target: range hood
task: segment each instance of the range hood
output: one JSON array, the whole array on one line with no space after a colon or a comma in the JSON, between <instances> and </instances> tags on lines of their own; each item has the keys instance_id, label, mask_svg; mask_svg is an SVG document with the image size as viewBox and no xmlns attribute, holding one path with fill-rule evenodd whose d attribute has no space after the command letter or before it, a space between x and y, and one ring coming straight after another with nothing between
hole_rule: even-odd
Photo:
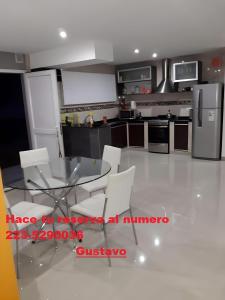
<instances>
[{"instance_id":1,"label":"range hood","mask_svg":"<svg viewBox=\"0 0 225 300\"><path fill-rule=\"evenodd\" d=\"M162 78L163 78L161 82L157 88L156 91L156 93L166 93L175 92L175 89L173 84L171 80L170 79L170 60L168 59L164 59L162 62Z\"/></svg>"}]
</instances>

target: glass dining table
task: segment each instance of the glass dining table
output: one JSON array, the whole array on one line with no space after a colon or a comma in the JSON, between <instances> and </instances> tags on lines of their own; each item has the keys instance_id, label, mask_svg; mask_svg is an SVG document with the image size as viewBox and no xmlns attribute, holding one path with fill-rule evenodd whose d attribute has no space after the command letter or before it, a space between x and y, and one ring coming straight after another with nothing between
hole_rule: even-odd
<instances>
[{"instance_id":1,"label":"glass dining table","mask_svg":"<svg viewBox=\"0 0 225 300\"><path fill-rule=\"evenodd\" d=\"M54 213L58 208L65 217L66 215L62 207L66 207L68 216L68 205L67 196L74 188L74 192L76 195L76 187L89 182L96 180L110 173L111 167L109 163L100 159L96 159L83 157L65 157L61 158L50 159L49 164L40 164L36 166L28 167L23 169L20 165L2 170L3 184L5 188L27 191L36 191L45 194L54 200Z\"/></svg>"}]
</instances>

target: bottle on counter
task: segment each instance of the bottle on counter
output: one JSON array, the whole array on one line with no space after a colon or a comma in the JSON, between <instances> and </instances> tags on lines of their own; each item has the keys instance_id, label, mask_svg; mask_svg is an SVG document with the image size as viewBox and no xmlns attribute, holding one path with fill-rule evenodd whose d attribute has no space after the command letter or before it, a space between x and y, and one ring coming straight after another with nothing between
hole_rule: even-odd
<instances>
[{"instance_id":1,"label":"bottle on counter","mask_svg":"<svg viewBox=\"0 0 225 300\"><path fill-rule=\"evenodd\" d=\"M69 116L65 116L65 122L66 126L67 126L71 127L72 123L72 122L69 121Z\"/></svg>"},{"instance_id":2,"label":"bottle on counter","mask_svg":"<svg viewBox=\"0 0 225 300\"><path fill-rule=\"evenodd\" d=\"M87 120L88 127L92 128L94 124L93 114L91 111L88 115Z\"/></svg>"},{"instance_id":3,"label":"bottle on counter","mask_svg":"<svg viewBox=\"0 0 225 300\"><path fill-rule=\"evenodd\" d=\"M119 98L119 103L120 109L125 110L126 108L126 100L124 96L120 97Z\"/></svg>"},{"instance_id":4,"label":"bottle on counter","mask_svg":"<svg viewBox=\"0 0 225 300\"><path fill-rule=\"evenodd\" d=\"M167 118L170 119L171 119L172 115L170 111L170 109L169 109L167 114Z\"/></svg>"},{"instance_id":5,"label":"bottle on counter","mask_svg":"<svg viewBox=\"0 0 225 300\"><path fill-rule=\"evenodd\" d=\"M77 123L78 127L82 127L81 126L80 114L78 112L77 117Z\"/></svg>"},{"instance_id":6,"label":"bottle on counter","mask_svg":"<svg viewBox=\"0 0 225 300\"><path fill-rule=\"evenodd\" d=\"M122 94L125 95L127 95L127 88L125 86L122 90Z\"/></svg>"},{"instance_id":7,"label":"bottle on counter","mask_svg":"<svg viewBox=\"0 0 225 300\"><path fill-rule=\"evenodd\" d=\"M140 93L140 89L138 85L136 85L134 89L135 93L135 94L139 94Z\"/></svg>"},{"instance_id":8,"label":"bottle on counter","mask_svg":"<svg viewBox=\"0 0 225 300\"><path fill-rule=\"evenodd\" d=\"M102 120L103 122L103 124L107 124L107 116L103 116Z\"/></svg>"}]
</instances>

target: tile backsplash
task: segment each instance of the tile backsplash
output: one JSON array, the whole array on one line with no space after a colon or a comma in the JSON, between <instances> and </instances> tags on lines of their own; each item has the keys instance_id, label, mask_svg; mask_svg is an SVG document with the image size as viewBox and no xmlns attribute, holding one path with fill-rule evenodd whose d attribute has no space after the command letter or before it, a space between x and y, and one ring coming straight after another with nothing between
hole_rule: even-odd
<instances>
[{"instance_id":1,"label":"tile backsplash","mask_svg":"<svg viewBox=\"0 0 225 300\"><path fill-rule=\"evenodd\" d=\"M144 96L141 100L136 95L132 95L133 99L132 100L136 101L137 109L144 117L161 115L162 114L167 114L168 110L173 114L180 116L189 116L189 111L192 105L192 92L182 93L158 94L154 94L150 95L147 100ZM91 111L93 115L94 121L98 121L102 120L105 115L108 119L117 118L119 111L119 106L118 102L111 102L113 103L83 105L81 106L63 106L61 109L61 113L68 114L68 117L73 119L73 123L78 123L78 118L82 124ZM63 120L65 116L64 114Z\"/></svg>"},{"instance_id":2,"label":"tile backsplash","mask_svg":"<svg viewBox=\"0 0 225 300\"><path fill-rule=\"evenodd\" d=\"M94 120L94 121L98 121L102 120L104 116L106 116L108 120L109 119L117 118L118 116L119 109L117 105L117 107L102 109L96 109L80 111L70 112L72 111L66 110L68 111L62 111L62 113L68 113L71 115L72 112L74 118L74 123L77 123L78 117L79 115L80 122L83 123L84 123L85 119L88 115L91 111L92 112Z\"/></svg>"},{"instance_id":3,"label":"tile backsplash","mask_svg":"<svg viewBox=\"0 0 225 300\"><path fill-rule=\"evenodd\" d=\"M142 106L138 105L137 110L141 113L143 117L156 116L164 114L167 114L168 110L173 114L180 116L188 116L191 105L182 105L178 104L180 105L160 105L146 106ZM73 118L73 123L77 124L78 117L79 115L80 122L83 123L90 112L94 113L93 114L94 121L98 121L102 120L105 115L108 119L118 118L119 108L120 107L115 107L113 108L102 109L94 110L78 111L72 112L67 110L67 112L64 111L61 113L68 114L69 118Z\"/></svg>"},{"instance_id":4,"label":"tile backsplash","mask_svg":"<svg viewBox=\"0 0 225 300\"><path fill-rule=\"evenodd\" d=\"M165 105L161 106L143 107L139 107L138 105L138 111L141 112L142 116L145 117L156 116L160 115L164 115L168 113L168 111L169 109L171 113L178 116L189 116L189 111L191 107L191 105Z\"/></svg>"}]
</instances>

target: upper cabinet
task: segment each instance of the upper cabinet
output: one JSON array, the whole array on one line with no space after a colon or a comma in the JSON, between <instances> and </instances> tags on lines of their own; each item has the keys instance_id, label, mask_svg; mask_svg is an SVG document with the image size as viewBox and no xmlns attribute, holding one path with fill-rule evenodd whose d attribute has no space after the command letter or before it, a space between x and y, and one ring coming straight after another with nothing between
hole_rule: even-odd
<instances>
[{"instance_id":1,"label":"upper cabinet","mask_svg":"<svg viewBox=\"0 0 225 300\"><path fill-rule=\"evenodd\" d=\"M200 78L201 72L201 65L199 61L193 61L189 62L173 63L173 81L176 82L193 81L197 81L202 79Z\"/></svg>"},{"instance_id":2,"label":"upper cabinet","mask_svg":"<svg viewBox=\"0 0 225 300\"><path fill-rule=\"evenodd\" d=\"M123 70L119 70L118 73L118 83L123 83L139 81L151 80L152 78L152 68L151 66L148 66L144 67L134 68Z\"/></svg>"},{"instance_id":3,"label":"upper cabinet","mask_svg":"<svg viewBox=\"0 0 225 300\"><path fill-rule=\"evenodd\" d=\"M118 94L121 95L142 94L150 94L154 90L156 82L156 71L155 67L149 66L145 66L143 67L132 68L126 69L118 70L117 74L118 90Z\"/></svg>"}]
</instances>

